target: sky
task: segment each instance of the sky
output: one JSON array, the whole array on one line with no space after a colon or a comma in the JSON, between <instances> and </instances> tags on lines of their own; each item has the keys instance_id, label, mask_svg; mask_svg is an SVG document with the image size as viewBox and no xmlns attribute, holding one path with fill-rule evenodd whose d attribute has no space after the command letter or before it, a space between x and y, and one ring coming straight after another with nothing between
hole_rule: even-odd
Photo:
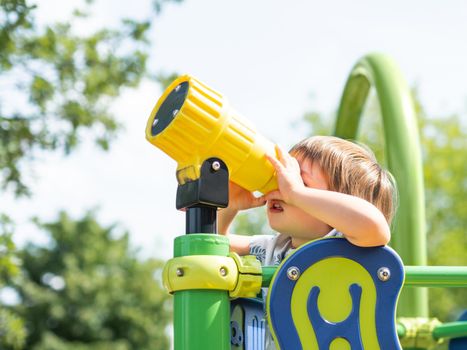
<instances>
[{"instance_id":1,"label":"sky","mask_svg":"<svg viewBox=\"0 0 467 350\"><path fill-rule=\"evenodd\" d=\"M467 1L362 1L306 1L244 0L230 1L186 0L181 4L167 4L151 32L152 47L150 65L152 71L193 75L224 94L236 110L252 122L261 134L287 148L305 136L307 129L295 125L306 111L318 111L326 115L335 113L349 71L360 58L371 52L382 52L392 57L398 64L410 86L417 86L421 101L429 115L439 116L462 112L465 119L467 108ZM155 82L144 81L138 89L125 91L111 107L125 128L108 153L97 150L86 138L77 153L65 158L60 154L40 154L29 180L34 196L30 199L15 200L9 193L4 194L0 207L17 222L16 242L21 245L28 241L47 243L45 237L28 221L32 215L48 221L55 219L59 210L65 210L77 219L89 210L97 210L100 221L105 224L119 223L122 230L129 230L132 244L139 249L142 257L156 257L166 259L172 256L172 242L175 237L184 233L184 214L175 210L176 181L175 176L176 162L145 140L145 125L151 111L163 91ZM115 25L122 15L144 18L150 11L150 1L119 2L107 0L95 0L92 23L77 29L84 34L102 25ZM38 18L41 24L64 19L78 1L39 0Z\"/></svg>"}]
</instances>

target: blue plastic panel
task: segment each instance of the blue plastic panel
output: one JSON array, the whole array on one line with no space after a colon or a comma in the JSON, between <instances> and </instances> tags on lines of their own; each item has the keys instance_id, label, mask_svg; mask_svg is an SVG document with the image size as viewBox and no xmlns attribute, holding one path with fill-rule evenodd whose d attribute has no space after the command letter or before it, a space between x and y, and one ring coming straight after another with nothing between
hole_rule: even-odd
<instances>
[{"instance_id":1,"label":"blue plastic panel","mask_svg":"<svg viewBox=\"0 0 467 350\"><path fill-rule=\"evenodd\" d=\"M364 268L370 275L376 289L375 323L377 338L381 350L392 350L401 349L396 332L395 314L398 295L403 284L404 274L402 262L396 253L389 247L366 248L354 246L345 239L341 238L331 238L314 241L302 247L291 255L280 265L270 288L269 307L271 325L277 337L277 342L282 350L292 349L297 350L302 349L302 344L292 317L291 300L296 281L287 278L287 270L291 267L296 267L302 272L306 271L312 265L324 259L331 257L340 257L354 261ZM358 285L352 286L349 291L352 298L354 311L352 311L347 319L339 323L333 323L325 320L321 320L321 316L316 314L319 310L315 306L319 291L310 287L310 294L308 298L308 315L311 326L319 329L313 328L320 348L328 349L328 344L336 338L343 338L350 343L352 349L362 349L361 334L366 330L358 328L359 316L356 307L360 305L360 294ZM390 270L390 278L383 282L378 277L378 270L381 266ZM351 322L356 326L350 326Z\"/></svg>"},{"instance_id":2,"label":"blue plastic panel","mask_svg":"<svg viewBox=\"0 0 467 350\"><path fill-rule=\"evenodd\" d=\"M232 349L259 350L265 350L266 320L264 308L264 304L261 299L237 299L232 301L231 306L231 310L238 306L242 308L244 317L243 323L233 319L231 322L232 335L234 335L231 340L232 345ZM244 339L239 346L239 334ZM240 333L236 327L239 327L240 325L244 325Z\"/></svg>"},{"instance_id":3,"label":"blue plastic panel","mask_svg":"<svg viewBox=\"0 0 467 350\"><path fill-rule=\"evenodd\" d=\"M466 350L467 348L467 337L464 337L460 338L455 338L450 340L449 345L449 350ZM467 310L465 310L461 315L458 321L467 321Z\"/></svg>"}]
</instances>

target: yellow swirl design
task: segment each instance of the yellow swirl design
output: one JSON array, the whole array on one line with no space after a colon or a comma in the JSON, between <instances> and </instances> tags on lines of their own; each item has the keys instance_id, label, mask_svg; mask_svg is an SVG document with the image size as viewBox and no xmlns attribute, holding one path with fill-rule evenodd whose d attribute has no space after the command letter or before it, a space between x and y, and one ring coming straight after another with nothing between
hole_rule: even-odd
<instances>
[{"instance_id":1,"label":"yellow swirl design","mask_svg":"<svg viewBox=\"0 0 467 350\"><path fill-rule=\"evenodd\" d=\"M376 301L376 288L370 275L364 267L352 260L339 257L334 257L320 260L302 273L296 284L292 295L291 306L292 318L304 350L319 350L316 336L308 316L307 307L308 294L315 285L321 289L318 299L318 309L325 320L335 323L344 321L349 315L352 309L352 301L349 288L352 284L358 284L362 289L362 293L360 305L360 326L363 349L380 350L377 337L375 317ZM335 340L332 345L334 346L342 340Z\"/></svg>"}]
</instances>

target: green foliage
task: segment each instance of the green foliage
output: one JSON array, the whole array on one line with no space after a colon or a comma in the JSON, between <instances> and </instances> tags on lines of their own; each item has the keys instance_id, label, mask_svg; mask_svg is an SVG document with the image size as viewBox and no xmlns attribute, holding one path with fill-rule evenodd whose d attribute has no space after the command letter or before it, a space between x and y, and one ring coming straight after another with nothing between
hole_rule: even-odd
<instances>
[{"instance_id":1,"label":"green foliage","mask_svg":"<svg viewBox=\"0 0 467 350\"><path fill-rule=\"evenodd\" d=\"M122 19L118 29L103 28L87 35L78 35L74 29L76 25L86 23L89 9L75 10L72 16L60 23L38 26L35 20L36 5L31 5L25 0L1 0L0 15L0 81L3 90L0 94L0 182L3 189L10 188L19 196L29 194L29 189L23 179L21 164L33 160L36 150L61 150L67 155L79 145L81 132L87 130L100 148L107 150L120 127L114 116L109 111L109 106L124 88L135 88L143 77L147 76L147 60L150 47L148 32L151 27L151 13L146 20ZM166 1L155 0L154 11L159 12Z\"/></svg>"},{"instance_id":2,"label":"green foliage","mask_svg":"<svg viewBox=\"0 0 467 350\"><path fill-rule=\"evenodd\" d=\"M28 184L24 182L25 173L33 164L38 151L61 151L68 155L77 148L84 133L92 136L97 146L106 151L121 127L108 108L125 88L135 88L144 77L148 77L147 59L151 45L148 34L155 17L167 3L181 0L153 0L154 13L147 13L147 19L139 20L125 18L114 28L101 28L83 35L76 31L77 25L84 27L89 20L93 0L83 1L83 6L61 22L39 26L35 19L37 6L26 0L0 0L0 150L0 185L2 190L11 190L18 196L30 195ZM99 255L95 250L84 248L67 254L62 251L31 246L22 252L22 258L29 259L22 276L18 276L18 259L12 239L13 226L10 220L0 212L0 291L13 284L26 302L16 307L9 307L0 299L0 349L20 349L24 347L26 332L21 315L28 324L27 348L48 349L103 349L154 348L164 349L168 346L164 328L168 318L159 289L149 275L160 268L158 261L137 262L133 253L128 251L127 238L108 242L111 247L99 246L105 252L107 248L129 266L122 266L108 254L102 253L102 266L94 271L82 270L83 266L75 266L73 261L90 262L81 256L73 257L74 253ZM69 283L64 290L57 290L43 283L47 280ZM36 258L55 261L66 255L66 262L52 268ZM77 286L72 295L65 294L69 286ZM81 296L83 308L72 306ZM64 333L57 333L56 324L60 324ZM95 221L96 234L102 234ZM92 239L88 234L88 244L92 247ZM152 289L155 293L150 296L145 292ZM47 253L56 254L55 258L47 257ZM65 237L57 236L55 244ZM67 229L74 226L69 219ZM62 303L53 305L57 297ZM110 272L115 273L115 279L109 277ZM53 275L54 269L63 274ZM62 326L70 320L70 327ZM141 307L134 306L141 300ZM68 276L76 271L76 277ZM50 267L50 271L39 270ZM85 287L88 291L77 291Z\"/></svg>"},{"instance_id":3,"label":"green foliage","mask_svg":"<svg viewBox=\"0 0 467 350\"><path fill-rule=\"evenodd\" d=\"M452 115L440 118L429 118L419 105L420 125L422 132L427 219L428 265L448 265L467 266L467 207L464 202L467 197L467 121L458 115ZM467 309L467 294L465 289L430 289L430 311L442 320L456 319L463 310Z\"/></svg>"},{"instance_id":4,"label":"green foliage","mask_svg":"<svg viewBox=\"0 0 467 350\"><path fill-rule=\"evenodd\" d=\"M249 235L273 234L272 230L269 226L267 220L265 209L264 207L260 207L239 213L239 214L235 219L233 223L232 232L236 234Z\"/></svg>"},{"instance_id":5,"label":"green foliage","mask_svg":"<svg viewBox=\"0 0 467 350\"><path fill-rule=\"evenodd\" d=\"M14 227L13 223L9 217L4 214L0 214L0 288L3 287L5 281L14 276L18 273L18 266L16 260L16 255L15 246L12 240L12 235L14 231Z\"/></svg>"},{"instance_id":6,"label":"green foliage","mask_svg":"<svg viewBox=\"0 0 467 350\"><path fill-rule=\"evenodd\" d=\"M102 227L91 212L79 220L73 220L67 214L62 212L57 221L45 223L36 222L38 226L48 234L50 242L46 247L30 244L20 251L20 256L23 263L23 276L9 284L19 295L21 303L11 308L25 320L28 334L26 348L31 349L59 349L63 350L92 349L167 349L169 345L165 330L170 319L167 303L168 296L161 286L160 279L162 262L152 259L140 261L136 258L137 252L129 248L128 234L118 234L116 226Z\"/></svg>"},{"instance_id":7,"label":"green foliage","mask_svg":"<svg viewBox=\"0 0 467 350\"><path fill-rule=\"evenodd\" d=\"M164 90L179 76L177 73L160 73L155 77L159 82Z\"/></svg>"},{"instance_id":8,"label":"green foliage","mask_svg":"<svg viewBox=\"0 0 467 350\"><path fill-rule=\"evenodd\" d=\"M4 214L0 214L0 291L4 290L7 283L16 276L18 275L19 271L15 247L11 237L14 230L13 224L9 218ZM15 349L20 349L23 347L26 336L23 320L9 310L4 307L0 303L0 349L8 348Z\"/></svg>"},{"instance_id":9,"label":"green foliage","mask_svg":"<svg viewBox=\"0 0 467 350\"><path fill-rule=\"evenodd\" d=\"M0 349L22 349L24 345L26 336L23 320L21 319L12 312L1 307L0 308Z\"/></svg>"}]
</instances>

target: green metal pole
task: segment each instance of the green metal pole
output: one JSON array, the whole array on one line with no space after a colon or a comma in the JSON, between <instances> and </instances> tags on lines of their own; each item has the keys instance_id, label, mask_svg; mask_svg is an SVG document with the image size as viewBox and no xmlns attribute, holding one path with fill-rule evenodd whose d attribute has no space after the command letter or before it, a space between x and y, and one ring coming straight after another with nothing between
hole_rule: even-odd
<instances>
[{"instance_id":1,"label":"green metal pole","mask_svg":"<svg viewBox=\"0 0 467 350\"><path fill-rule=\"evenodd\" d=\"M345 87L338 112L334 134L340 137L348 139L356 139L360 119L370 88L374 86L380 103L384 129L385 145L389 169L396 179L399 193L399 204L397 216L393 225L393 233L391 243L406 265L426 265L426 243L423 175L418 129L410 91L397 66L389 57L379 54L372 54L362 58L356 65L351 72ZM426 317L428 313L428 301L427 290L423 288L403 289L398 305L398 315L403 316L415 316Z\"/></svg>"},{"instance_id":2,"label":"green metal pole","mask_svg":"<svg viewBox=\"0 0 467 350\"><path fill-rule=\"evenodd\" d=\"M230 350L230 303L227 291L211 290L188 290L174 292L174 350ZM193 255L212 255L229 256L229 243L226 237L213 234L189 234L175 238L174 243L174 257Z\"/></svg>"},{"instance_id":3,"label":"green metal pole","mask_svg":"<svg viewBox=\"0 0 467 350\"><path fill-rule=\"evenodd\" d=\"M443 338L450 338L467 337L467 321L459 321L457 322L453 322L440 325L436 327L433 331L433 338L437 340Z\"/></svg>"},{"instance_id":4,"label":"green metal pole","mask_svg":"<svg viewBox=\"0 0 467 350\"><path fill-rule=\"evenodd\" d=\"M433 339L438 340L442 338L450 338L467 337L467 321L459 321L457 322L452 322L439 325L434 328L432 332ZM397 326L397 332L399 337L401 338L405 337L407 333L405 328L402 324L398 323Z\"/></svg>"},{"instance_id":5,"label":"green metal pole","mask_svg":"<svg viewBox=\"0 0 467 350\"><path fill-rule=\"evenodd\" d=\"M446 287L450 288L457 287L467 287L467 266L405 266L405 278L404 285L410 287L418 286L431 287Z\"/></svg>"},{"instance_id":6,"label":"green metal pole","mask_svg":"<svg viewBox=\"0 0 467 350\"><path fill-rule=\"evenodd\" d=\"M467 288L467 266L404 266L405 274L404 287L433 287L456 288ZM262 266L262 287L268 287L277 268L277 266Z\"/></svg>"},{"instance_id":7,"label":"green metal pole","mask_svg":"<svg viewBox=\"0 0 467 350\"><path fill-rule=\"evenodd\" d=\"M402 325L399 323L396 324L397 328L397 333L399 338L401 338L405 337L406 333L406 328Z\"/></svg>"},{"instance_id":8,"label":"green metal pole","mask_svg":"<svg viewBox=\"0 0 467 350\"><path fill-rule=\"evenodd\" d=\"M277 266L262 266L262 287L268 288L277 269Z\"/></svg>"}]
</instances>

